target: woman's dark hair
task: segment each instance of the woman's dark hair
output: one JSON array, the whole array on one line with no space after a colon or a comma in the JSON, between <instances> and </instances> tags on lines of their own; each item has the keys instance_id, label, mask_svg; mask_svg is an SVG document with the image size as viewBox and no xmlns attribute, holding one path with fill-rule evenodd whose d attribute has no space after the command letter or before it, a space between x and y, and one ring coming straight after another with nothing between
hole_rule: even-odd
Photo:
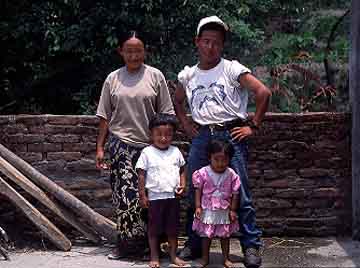
<instances>
[{"instance_id":1,"label":"woman's dark hair","mask_svg":"<svg viewBox=\"0 0 360 268\"><path fill-rule=\"evenodd\" d=\"M175 115L163 113L158 113L150 120L149 125L149 129L151 130L156 127L164 125L171 125L173 128L174 132L176 131L178 122Z\"/></svg>"},{"instance_id":2,"label":"woman's dark hair","mask_svg":"<svg viewBox=\"0 0 360 268\"><path fill-rule=\"evenodd\" d=\"M227 34L227 33L223 26L217 23L211 22L206 24L200 28L198 36L201 37L202 33L206 30L210 30L222 32L223 36L223 41L225 42Z\"/></svg>"},{"instance_id":3,"label":"woman's dark hair","mask_svg":"<svg viewBox=\"0 0 360 268\"><path fill-rule=\"evenodd\" d=\"M134 37L140 40L145 44L143 36L140 32L135 30L131 30L131 31L126 32L120 35L119 40L119 47L122 48L123 44L128 40Z\"/></svg>"},{"instance_id":4,"label":"woman's dark hair","mask_svg":"<svg viewBox=\"0 0 360 268\"><path fill-rule=\"evenodd\" d=\"M218 153L220 152L224 152L225 155L229 156L230 160L233 157L234 153L234 149L232 145L227 141L218 139L215 139L211 140L208 146L208 157L210 158L212 154Z\"/></svg>"}]
</instances>

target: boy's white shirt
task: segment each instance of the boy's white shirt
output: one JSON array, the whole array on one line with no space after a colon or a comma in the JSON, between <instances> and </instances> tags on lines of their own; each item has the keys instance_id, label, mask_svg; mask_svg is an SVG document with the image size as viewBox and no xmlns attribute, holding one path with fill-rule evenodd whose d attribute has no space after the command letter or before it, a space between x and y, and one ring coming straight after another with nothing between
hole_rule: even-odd
<instances>
[{"instance_id":1,"label":"boy's white shirt","mask_svg":"<svg viewBox=\"0 0 360 268\"><path fill-rule=\"evenodd\" d=\"M145 170L145 187L148 191L148 196L149 200L154 200L170 198L175 198L175 190L180 184L180 167L185 166L185 161L181 152L177 147L170 145L167 150L162 150L158 149L152 145L151 145L144 148L136 164L135 168Z\"/></svg>"},{"instance_id":2,"label":"boy's white shirt","mask_svg":"<svg viewBox=\"0 0 360 268\"><path fill-rule=\"evenodd\" d=\"M248 73L252 71L235 60L231 61L222 58L218 65L209 70L203 70L199 69L197 64L191 67L186 66L178 75L178 79L185 90L193 120L201 125L215 124L233 120L240 118L247 119L248 91L240 87L238 79L241 74Z\"/></svg>"}]
</instances>

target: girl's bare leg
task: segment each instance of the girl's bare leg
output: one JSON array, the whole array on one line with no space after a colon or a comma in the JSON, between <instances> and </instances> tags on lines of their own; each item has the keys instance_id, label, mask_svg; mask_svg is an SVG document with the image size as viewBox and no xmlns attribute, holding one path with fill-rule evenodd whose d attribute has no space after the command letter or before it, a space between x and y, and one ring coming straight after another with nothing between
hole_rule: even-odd
<instances>
[{"instance_id":1,"label":"girl's bare leg","mask_svg":"<svg viewBox=\"0 0 360 268\"><path fill-rule=\"evenodd\" d=\"M224 260L224 266L228 268L232 267L234 266L232 262L230 261L229 257L230 239L231 238L221 238L220 240L221 244L222 252Z\"/></svg>"},{"instance_id":2,"label":"girl's bare leg","mask_svg":"<svg viewBox=\"0 0 360 268\"><path fill-rule=\"evenodd\" d=\"M178 245L178 241L176 236L174 237L170 236L169 235L168 240L170 247L170 258L172 263L178 266L184 266L186 264L185 261L176 256L177 249Z\"/></svg>"},{"instance_id":3,"label":"girl's bare leg","mask_svg":"<svg viewBox=\"0 0 360 268\"><path fill-rule=\"evenodd\" d=\"M206 237L202 238L202 258L200 262L202 266L202 267L206 267L209 263L209 255L211 243L212 240L209 238Z\"/></svg>"}]
</instances>

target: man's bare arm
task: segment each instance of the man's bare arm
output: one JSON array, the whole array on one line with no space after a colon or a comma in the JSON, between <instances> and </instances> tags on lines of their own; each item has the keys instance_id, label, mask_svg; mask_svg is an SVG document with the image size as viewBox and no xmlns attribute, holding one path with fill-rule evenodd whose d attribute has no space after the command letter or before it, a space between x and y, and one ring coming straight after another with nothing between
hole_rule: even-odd
<instances>
[{"instance_id":1,"label":"man's bare arm","mask_svg":"<svg viewBox=\"0 0 360 268\"><path fill-rule=\"evenodd\" d=\"M260 126L263 119L268 108L270 102L271 92L263 83L250 73L246 73L239 76L239 82L241 86L252 91L255 95L255 99L256 109L255 114L253 118L255 125L259 127Z\"/></svg>"},{"instance_id":2,"label":"man's bare arm","mask_svg":"<svg viewBox=\"0 0 360 268\"><path fill-rule=\"evenodd\" d=\"M186 95L185 91L182 85L178 82L176 86L174 102L174 108L177 116L180 122L189 138L191 138L199 133L197 131L192 122L187 118L185 107Z\"/></svg>"}]
</instances>

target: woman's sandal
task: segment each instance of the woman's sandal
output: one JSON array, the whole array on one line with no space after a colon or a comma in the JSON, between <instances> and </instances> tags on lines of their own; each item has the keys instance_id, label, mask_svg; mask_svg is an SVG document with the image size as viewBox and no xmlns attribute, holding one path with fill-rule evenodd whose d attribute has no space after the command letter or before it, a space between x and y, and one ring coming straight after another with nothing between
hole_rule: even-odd
<instances>
[{"instance_id":1,"label":"woman's sandal","mask_svg":"<svg viewBox=\"0 0 360 268\"><path fill-rule=\"evenodd\" d=\"M122 251L117 247L118 248L114 248L111 253L107 256L109 260L117 260L127 257L127 255L128 255L126 251Z\"/></svg>"}]
</instances>

